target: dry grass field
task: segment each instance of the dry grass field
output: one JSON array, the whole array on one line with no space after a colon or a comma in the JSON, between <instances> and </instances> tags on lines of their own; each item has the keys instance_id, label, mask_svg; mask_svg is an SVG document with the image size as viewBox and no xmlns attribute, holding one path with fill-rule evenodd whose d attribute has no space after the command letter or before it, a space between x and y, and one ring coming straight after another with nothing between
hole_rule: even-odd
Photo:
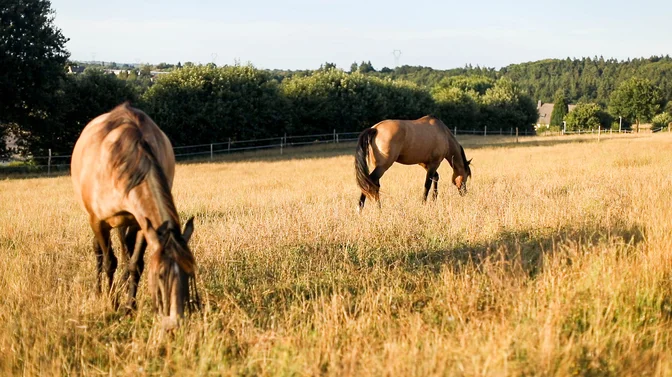
<instances>
[{"instance_id":1,"label":"dry grass field","mask_svg":"<svg viewBox=\"0 0 672 377\"><path fill-rule=\"evenodd\" d=\"M139 310L132 318L113 311L107 298L95 296L94 256L90 247L91 233L84 213L75 202L69 176L0 179L0 375L81 375L138 376L162 375L329 376L571 376L660 376L672 374L672 136L658 134L641 137L630 136L601 140L542 138L515 145L508 140L486 146L480 138L463 139L468 158L474 157L469 195L461 198L449 181L451 171L447 163L441 165L438 201L422 205L423 168L395 165L382 179L382 209L369 202L361 216L355 210L359 193L354 183L353 145L324 151L272 157L277 151L242 160L178 164L174 193L182 219L196 215L196 231L191 245L199 265L198 283L206 306L174 333L165 333L152 313L144 275L141 285Z\"/></svg>"}]
</instances>

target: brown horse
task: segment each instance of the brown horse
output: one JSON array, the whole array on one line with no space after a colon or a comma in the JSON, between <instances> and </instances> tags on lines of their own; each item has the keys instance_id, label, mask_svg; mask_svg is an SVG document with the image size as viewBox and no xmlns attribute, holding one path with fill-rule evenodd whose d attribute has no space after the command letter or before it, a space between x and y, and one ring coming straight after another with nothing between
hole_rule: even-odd
<instances>
[{"instance_id":1,"label":"brown horse","mask_svg":"<svg viewBox=\"0 0 672 377\"><path fill-rule=\"evenodd\" d=\"M155 307L164 317L164 327L175 327L183 315L185 306L191 309L200 305L195 282L195 259L187 244L193 231L193 217L187 221L184 230L180 232L180 222L171 192L175 168L175 157L170 141L152 120L144 113L124 103L108 113L98 116L85 127L74 148L71 167L72 179L76 195L89 217L89 222L94 234L94 250L97 260L98 292L102 291L101 273L104 267L108 280L108 290L112 292L113 279L117 264L117 259L112 251L110 233L112 228L119 228L122 248L122 259L127 267L122 277L122 282L128 281L128 310L134 309L138 284L144 268L144 252L148 248L151 254L149 265L149 285ZM190 301L190 287L193 295Z\"/></svg>"},{"instance_id":2,"label":"brown horse","mask_svg":"<svg viewBox=\"0 0 672 377\"><path fill-rule=\"evenodd\" d=\"M471 175L470 164L471 160L467 160L463 148L456 140L446 125L440 120L432 116L426 116L416 120L385 120L365 130L359 135L355 160L356 176L358 185L362 192L359 203L359 210L363 209L367 197L379 201L380 178L391 166L395 162L407 165L419 164L427 171L423 201L426 201L433 180L434 187L432 198L437 198L439 177L437 170L441 162L446 159L453 169L452 181L461 195L465 195L467 191L467 180ZM367 162L367 158L375 168L370 174Z\"/></svg>"}]
</instances>

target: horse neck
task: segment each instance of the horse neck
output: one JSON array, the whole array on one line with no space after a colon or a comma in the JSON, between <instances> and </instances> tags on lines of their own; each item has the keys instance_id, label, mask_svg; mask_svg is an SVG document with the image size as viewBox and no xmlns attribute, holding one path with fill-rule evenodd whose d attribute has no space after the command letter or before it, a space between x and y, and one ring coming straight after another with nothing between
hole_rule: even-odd
<instances>
[{"instance_id":1,"label":"horse neck","mask_svg":"<svg viewBox=\"0 0 672 377\"><path fill-rule=\"evenodd\" d=\"M446 158L450 163L453 170L459 172L464 171L464 162L462 158L461 151L461 147L459 143L455 139L451 134L447 136L449 146L448 151L448 155Z\"/></svg>"},{"instance_id":2,"label":"horse neck","mask_svg":"<svg viewBox=\"0 0 672 377\"><path fill-rule=\"evenodd\" d=\"M153 227L156 228L167 221L179 228L180 226L179 218L168 183L164 175L159 172L157 166L153 166L143 183L134 189L135 208L134 215L140 225L144 230L146 223L142 219L146 218L150 220Z\"/></svg>"}]
</instances>

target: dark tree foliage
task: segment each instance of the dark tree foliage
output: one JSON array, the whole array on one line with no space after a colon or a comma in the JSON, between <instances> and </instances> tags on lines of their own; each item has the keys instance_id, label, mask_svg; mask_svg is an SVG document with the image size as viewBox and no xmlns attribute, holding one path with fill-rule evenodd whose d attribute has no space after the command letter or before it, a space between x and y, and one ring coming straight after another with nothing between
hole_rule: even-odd
<instances>
[{"instance_id":1,"label":"dark tree foliage","mask_svg":"<svg viewBox=\"0 0 672 377\"><path fill-rule=\"evenodd\" d=\"M284 81L282 87L283 94L287 99L291 110L288 132L300 134L329 132L335 128L338 132L357 130L369 127L384 119L414 119L432 113L434 109L434 102L427 91L411 83L399 81L383 80L359 73L349 74L336 69L325 72L319 72L309 77L297 77Z\"/></svg>"},{"instance_id":2,"label":"dark tree foliage","mask_svg":"<svg viewBox=\"0 0 672 377\"><path fill-rule=\"evenodd\" d=\"M621 83L617 89L612 92L609 107L612 114L616 116L622 116L630 122L636 124L636 131L639 132L639 126L642 121L650 121L655 115L659 113L663 99L659 88L649 80L636 77L633 77Z\"/></svg>"},{"instance_id":3,"label":"dark tree foliage","mask_svg":"<svg viewBox=\"0 0 672 377\"><path fill-rule=\"evenodd\" d=\"M554 104L553 110L550 121L550 126L561 126L565 117L569 111L568 104L566 100L565 95L563 90L558 90L555 95L553 104Z\"/></svg>"},{"instance_id":4,"label":"dark tree foliage","mask_svg":"<svg viewBox=\"0 0 672 377\"><path fill-rule=\"evenodd\" d=\"M161 127L175 145L191 145L201 143L221 142L228 139L241 140L283 135L286 126L284 115L288 110L286 103L280 94L278 84L267 71L258 70L250 66L227 66L218 68L205 66L188 66L161 77L142 97L143 108Z\"/></svg>"},{"instance_id":5,"label":"dark tree foliage","mask_svg":"<svg viewBox=\"0 0 672 377\"><path fill-rule=\"evenodd\" d=\"M98 69L89 68L81 75L65 77L60 88L53 97L47 109L48 116L42 122L36 123L30 132L22 132L21 137L26 151L34 155L44 155L49 148L54 155L67 155L71 154L75 142L85 125L94 118L110 110L124 101L136 102L135 90L123 81Z\"/></svg>"},{"instance_id":6,"label":"dark tree foliage","mask_svg":"<svg viewBox=\"0 0 672 377\"><path fill-rule=\"evenodd\" d=\"M46 112L65 74L64 67L69 55L64 46L67 40L53 23L54 13L48 0L12 0L0 2L0 155L4 150L4 142L3 131L8 123L24 132L31 132L46 122Z\"/></svg>"},{"instance_id":7,"label":"dark tree foliage","mask_svg":"<svg viewBox=\"0 0 672 377\"><path fill-rule=\"evenodd\" d=\"M611 93L623 82L633 77L646 78L659 88L664 99L672 101L672 60L669 56L661 57L655 57L621 61L599 57L578 59L552 59L513 65L501 69L500 74L511 79L516 83L535 100L540 100L544 102L551 102L556 91L561 89L566 91L566 98L569 103L588 102L595 102L603 106L609 103Z\"/></svg>"}]
</instances>

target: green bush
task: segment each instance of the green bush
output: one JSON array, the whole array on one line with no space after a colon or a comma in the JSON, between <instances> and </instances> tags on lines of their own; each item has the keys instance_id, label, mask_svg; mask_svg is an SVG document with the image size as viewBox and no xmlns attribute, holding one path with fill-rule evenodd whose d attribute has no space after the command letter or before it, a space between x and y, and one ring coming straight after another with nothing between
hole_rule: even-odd
<instances>
[{"instance_id":1,"label":"green bush","mask_svg":"<svg viewBox=\"0 0 672 377\"><path fill-rule=\"evenodd\" d=\"M567 131L590 130L590 129L607 128L612 127L613 118L598 105L594 103L580 103L565 117L566 121Z\"/></svg>"},{"instance_id":2,"label":"green bush","mask_svg":"<svg viewBox=\"0 0 672 377\"><path fill-rule=\"evenodd\" d=\"M672 116L670 113L664 112L653 117L652 121L652 125L654 128L667 127L672 123Z\"/></svg>"},{"instance_id":3,"label":"green bush","mask_svg":"<svg viewBox=\"0 0 672 377\"><path fill-rule=\"evenodd\" d=\"M189 66L162 76L142 97L142 107L166 133L175 145L185 145L225 141L230 137L235 140L241 140L280 135L285 132L286 122L284 115L288 106L280 94L278 83L267 72L256 69L251 66L230 66L218 68L213 66Z\"/></svg>"},{"instance_id":4,"label":"green bush","mask_svg":"<svg viewBox=\"0 0 672 377\"><path fill-rule=\"evenodd\" d=\"M334 129L340 132L363 129L385 119L415 119L434 112L434 102L428 92L409 82L386 80L356 72L349 74L337 69L318 71L309 76L289 78L282 82L282 92L291 106L289 133L298 134L329 132Z\"/></svg>"}]
</instances>

